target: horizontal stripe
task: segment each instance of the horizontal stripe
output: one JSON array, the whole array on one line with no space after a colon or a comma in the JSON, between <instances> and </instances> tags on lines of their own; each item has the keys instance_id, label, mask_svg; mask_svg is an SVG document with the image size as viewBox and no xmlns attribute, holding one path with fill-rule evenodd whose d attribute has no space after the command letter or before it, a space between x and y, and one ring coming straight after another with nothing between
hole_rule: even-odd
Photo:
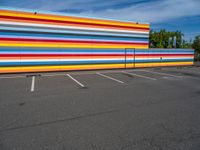
<instances>
[{"instance_id":1,"label":"horizontal stripe","mask_svg":"<svg viewBox=\"0 0 200 150\"><path fill-rule=\"evenodd\" d=\"M59 71L76 70L83 70L100 69L106 69L123 68L126 66L123 64L100 64L96 65L75 65L57 66L36 66L18 67L0 67L0 73L8 73L25 72L34 72ZM135 67L144 67L161 66L175 66L193 65L193 62L167 62L165 63L137 63L136 62ZM127 64L126 67L129 68L133 68L133 64Z\"/></svg>"},{"instance_id":2,"label":"horizontal stripe","mask_svg":"<svg viewBox=\"0 0 200 150\"><path fill-rule=\"evenodd\" d=\"M77 57L84 56L82 57L87 56L96 56L94 57L103 56L124 56L141 57L151 57L153 56L158 57L162 57L169 56L176 57L181 56L179 57L188 56L192 57L195 55L189 54L134 54L136 55L132 54L126 54L125 56L125 52L121 54L91 54L93 53L89 54L27 54L23 52L22 54L1 54L0 52L0 57L64 57L62 56L69 57Z\"/></svg>"},{"instance_id":3,"label":"horizontal stripe","mask_svg":"<svg viewBox=\"0 0 200 150\"><path fill-rule=\"evenodd\" d=\"M79 43L94 44L102 44L100 43L107 44L135 44L146 45L149 43L145 42L123 42L121 41L122 42L114 41L116 42L112 41L114 42L108 41L96 41L92 40L94 41L85 40L81 41L82 40L66 40L50 39L43 39L27 38L9 38L3 37L5 38L0 37L0 41L6 41L21 42L46 42L57 43L55 42L60 43Z\"/></svg>"},{"instance_id":4,"label":"horizontal stripe","mask_svg":"<svg viewBox=\"0 0 200 150\"><path fill-rule=\"evenodd\" d=\"M58 71L75 70L79 70L96 69L101 69L118 68L124 68L124 64L100 64L102 65L98 64L100 65L77 65L73 66L75 65L59 66L39 66L35 67L37 66L21 67L0 67L0 73L4 73L21 72L35 72L42 71L40 72L47 71Z\"/></svg>"},{"instance_id":5,"label":"horizontal stripe","mask_svg":"<svg viewBox=\"0 0 200 150\"><path fill-rule=\"evenodd\" d=\"M105 31L109 32L122 33L134 33L149 34L149 31L140 31L134 30L136 31L130 30L132 31L128 30L124 30L110 29L94 28L79 27L69 26L53 25L40 24L28 23L11 22L4 21L0 21L0 25L2 26L13 27L19 26L17 27L23 27L21 28L26 27L36 28L45 29L49 29L64 30L65 29L69 30L82 31L86 30L84 31L99 31L103 32Z\"/></svg>"},{"instance_id":6,"label":"horizontal stripe","mask_svg":"<svg viewBox=\"0 0 200 150\"><path fill-rule=\"evenodd\" d=\"M0 32L0 37L3 38L3 37L8 38L28 38L45 39L56 39L67 40L71 39L86 40L93 40L116 41L130 41L147 42L148 44L148 38L136 37L122 37L116 36L118 37L112 36L106 36L88 35L78 35L69 34L63 35L47 33L35 33L17 32L10 32L6 31L8 32Z\"/></svg>"},{"instance_id":7,"label":"horizontal stripe","mask_svg":"<svg viewBox=\"0 0 200 150\"><path fill-rule=\"evenodd\" d=\"M157 62L151 63L137 63L134 65L136 68L145 67L152 67L167 66L182 66L193 65L193 64L192 60L191 62L170 62L156 63ZM133 68L131 66L129 67L129 65L127 68Z\"/></svg>"},{"instance_id":8,"label":"horizontal stripe","mask_svg":"<svg viewBox=\"0 0 200 150\"><path fill-rule=\"evenodd\" d=\"M193 55L192 57L163 57L162 60L158 57L135 57L135 58L132 56L101 56L92 57L90 56L91 57L85 56L80 56L78 57L0 57L0 61L3 62L21 61L33 61L31 60L38 61L55 61L53 60L59 61L64 60L68 61L73 60L77 60L77 59L81 61L82 60L91 60L106 59L104 60L109 59L109 60L112 59L116 59L116 60L120 59L124 59L126 58L128 60L151 60L155 59L157 60L164 61L166 59L194 59Z\"/></svg>"},{"instance_id":9,"label":"horizontal stripe","mask_svg":"<svg viewBox=\"0 0 200 150\"><path fill-rule=\"evenodd\" d=\"M37 60L35 61L46 60L48 61L58 59L60 60L58 61L63 60L68 60L79 59L80 61L83 60L87 59L91 60L98 59L121 59L121 58L125 59L125 56L101 56L91 57L93 56L88 57L84 56L85 57L82 56L78 57L0 57L1 60L0 61L13 61L18 59L22 61L27 60ZM131 56L126 56L126 59L137 60L148 60L150 61L155 59L158 60L163 61L167 59L191 59L195 58L193 56L183 57L164 57L161 59L158 57L135 57L135 58Z\"/></svg>"},{"instance_id":10,"label":"horizontal stripe","mask_svg":"<svg viewBox=\"0 0 200 150\"><path fill-rule=\"evenodd\" d=\"M0 47L0 55L3 56L7 57L8 56L12 57L19 56L20 58L20 55L29 57L34 56L39 56L50 57L48 56L54 57L52 56L59 57L64 56L68 57L75 56L99 56L104 56L108 55L112 56L116 55L120 56L121 55L125 55L125 50L123 49L80 49L65 49L59 48L61 49L56 49L48 48L50 49L42 48L28 48L28 47L24 49L24 47L18 48L4 47ZM135 49L135 57L145 57L149 56L154 57L164 57L169 56L169 57L189 56L194 56L194 54L190 52L184 53L177 52L175 53L167 53L165 52L157 54L158 53L146 53L141 50L137 49L136 51ZM134 56L134 52L133 51L131 52L126 52L126 55L129 56Z\"/></svg>"},{"instance_id":11,"label":"horizontal stripe","mask_svg":"<svg viewBox=\"0 0 200 150\"><path fill-rule=\"evenodd\" d=\"M17 55L19 54L23 55L23 54L28 56L29 55L39 55L43 56L48 55L62 56L63 54L63 56L78 55L76 56L85 55L83 54L88 55L113 55L111 54L116 55L114 54L120 55L124 55L126 53L127 57L129 55L134 55L134 52L126 52L123 50L115 50L115 51L107 49L106 51L96 51L91 48L91 50L81 51L77 50L71 51L62 50L58 51L42 51L44 50L38 51L33 51L23 50L24 47L22 47L22 50L13 51L5 50L0 50L0 55L7 55L7 54L11 56L13 55ZM169 53L171 54L164 52L166 53L159 54L155 53L143 54L142 52L135 52L135 56L139 57L152 56L158 57L169 56L192 56L195 54L191 53ZM140 49L136 50L138 51Z\"/></svg>"},{"instance_id":12,"label":"horizontal stripe","mask_svg":"<svg viewBox=\"0 0 200 150\"><path fill-rule=\"evenodd\" d=\"M125 43L121 42L117 43L116 41L116 43L112 42L92 42L94 41L88 42L81 41L77 42L75 41L71 42L73 41L67 42L52 42L48 41L50 42L42 41L24 41L18 40L20 41L2 41L0 44L2 45L9 46L17 44L15 45L21 45L26 47L26 45L30 45L32 47L31 45L33 45L33 47L37 47L41 45L41 47L43 46L52 47L50 46L54 47L56 45L58 47L63 47L61 46L67 47L73 45L71 46L76 45L78 46L76 47L80 46L81 47L82 45L84 49L84 46L88 46L92 48L92 47L101 46L113 46L117 47L118 46L122 46L122 47L118 47L120 48L124 47L123 48L125 49L126 47L141 46L148 46L148 44L146 43Z\"/></svg>"},{"instance_id":13,"label":"horizontal stripe","mask_svg":"<svg viewBox=\"0 0 200 150\"><path fill-rule=\"evenodd\" d=\"M48 43L50 44L40 43L19 43L3 42L5 43L0 43L0 46L5 47L9 47L7 46L12 47L37 47L44 48L42 47L59 48L57 47L62 48L139 48L143 49L148 48L148 45L145 46L139 45L110 45L103 44L99 45L95 44L97 45L85 44L76 44L78 43L70 44L54 44Z\"/></svg>"},{"instance_id":14,"label":"horizontal stripe","mask_svg":"<svg viewBox=\"0 0 200 150\"><path fill-rule=\"evenodd\" d=\"M54 48L45 48L23 47L0 47L0 52L7 51L14 52L18 52L22 50L23 50L23 52L57 52L75 52L124 52L125 50L128 51L134 51L134 47L133 49L124 49L120 48L108 49L104 48L106 49L90 48L92 49L82 48L58 48L60 47ZM187 53L190 54L194 54L194 50L192 49L135 49L135 52L138 54L175 54L175 53L179 54L183 54Z\"/></svg>"},{"instance_id":15,"label":"horizontal stripe","mask_svg":"<svg viewBox=\"0 0 200 150\"><path fill-rule=\"evenodd\" d=\"M95 28L98 29L102 28L100 29L109 29L124 30L128 30L126 31L130 30L129 31L133 30L133 29L122 28L118 27L111 27L113 26L108 27L95 25L90 26L92 25L82 25L78 24L80 25L70 23L66 24L64 23L60 23L46 22L26 20L26 21L14 19L5 19L1 18L1 21L13 22L17 22L21 23L19 22L24 23L22 22L30 23L41 24L45 25L43 24L50 25L58 25L72 27L72 26L75 27L75 26L78 27ZM142 29L134 29L134 32L135 31L149 31L149 29L144 29L146 30Z\"/></svg>"},{"instance_id":16,"label":"horizontal stripe","mask_svg":"<svg viewBox=\"0 0 200 150\"><path fill-rule=\"evenodd\" d=\"M19 62L0 62L0 66L8 66L19 65L17 66L23 65L21 66L28 65L61 65L70 64L68 65L73 64L103 64L120 63L125 63L125 59L121 60L117 59L119 60L92 60L86 61L84 60L80 61L82 60L76 61L42 61L28 62L30 61L26 62L21 61ZM143 62L150 62L148 63L156 62L160 62L160 60L126 60L126 63L131 63L136 62L134 63ZM162 62L177 62L181 61L184 62L193 61L193 59L167 59L169 60L165 59L167 60L162 60Z\"/></svg>"},{"instance_id":17,"label":"horizontal stripe","mask_svg":"<svg viewBox=\"0 0 200 150\"><path fill-rule=\"evenodd\" d=\"M32 10L31 14L30 12L17 11L9 10L0 10L0 14L6 16L13 16L18 17L18 16L22 17L46 19L57 20L67 21L65 20L76 22L81 22L85 23L90 22L88 23L102 24L102 25L106 24L113 25L117 25L131 27L133 26L138 27L142 27L149 28L149 24L140 24L132 22L118 21L108 20L102 19L86 18L74 16L66 16L64 13L60 15L51 14L47 14L37 13L39 14L35 15Z\"/></svg>"},{"instance_id":18,"label":"horizontal stripe","mask_svg":"<svg viewBox=\"0 0 200 150\"><path fill-rule=\"evenodd\" d=\"M134 30L149 31L149 28L139 27L129 27L125 26L113 25L103 24L105 25L100 24L88 23L74 22L70 21L52 20L42 19L30 18L20 17L6 16L0 15L0 18L1 20L6 19L11 19L9 20L14 21L18 20L23 22L32 21L33 21L38 24L43 24L47 23L51 24L52 23L56 25L62 24L64 26L73 26L82 27L86 26L87 27L104 28L110 29L114 28L113 29Z\"/></svg>"},{"instance_id":19,"label":"horizontal stripe","mask_svg":"<svg viewBox=\"0 0 200 150\"><path fill-rule=\"evenodd\" d=\"M148 34L134 33L117 33L106 31L108 32L102 31L104 32L100 31L94 31L96 32L90 31L83 31L79 30L81 31L71 30L62 30L50 29L42 28L42 29L38 27L39 28L33 29L35 28L26 27L20 28L22 27L18 27L14 26L16 27L2 26L0 23L0 31L9 31L26 32L43 33L47 34L49 33L56 34L60 34L64 35L68 34L85 35L91 35L106 36L110 36L127 37L141 37L148 38Z\"/></svg>"}]
</instances>

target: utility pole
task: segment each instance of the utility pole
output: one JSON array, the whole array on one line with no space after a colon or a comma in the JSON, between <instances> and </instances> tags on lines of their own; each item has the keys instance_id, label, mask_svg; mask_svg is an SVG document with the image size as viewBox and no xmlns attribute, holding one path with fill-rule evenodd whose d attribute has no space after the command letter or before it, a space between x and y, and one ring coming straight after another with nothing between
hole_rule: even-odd
<instances>
[{"instance_id":1,"label":"utility pole","mask_svg":"<svg viewBox=\"0 0 200 150\"><path fill-rule=\"evenodd\" d=\"M176 36L174 36L173 43L173 47L176 48Z\"/></svg>"},{"instance_id":2,"label":"utility pole","mask_svg":"<svg viewBox=\"0 0 200 150\"><path fill-rule=\"evenodd\" d=\"M171 48L171 45L172 37L169 37L168 42L168 47Z\"/></svg>"}]
</instances>

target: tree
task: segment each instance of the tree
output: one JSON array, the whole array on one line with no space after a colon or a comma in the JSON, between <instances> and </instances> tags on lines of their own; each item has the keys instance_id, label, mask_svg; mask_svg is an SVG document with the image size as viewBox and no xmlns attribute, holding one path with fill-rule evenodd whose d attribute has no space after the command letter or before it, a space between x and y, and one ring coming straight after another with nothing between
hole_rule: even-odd
<instances>
[{"instance_id":1,"label":"tree","mask_svg":"<svg viewBox=\"0 0 200 150\"><path fill-rule=\"evenodd\" d=\"M199 35L197 36L196 36L193 42L192 46L193 50L194 48L196 52L200 54L200 35Z\"/></svg>"},{"instance_id":2,"label":"tree","mask_svg":"<svg viewBox=\"0 0 200 150\"><path fill-rule=\"evenodd\" d=\"M183 38L183 33L180 31L167 31L164 29L159 30L161 31L155 31L151 30L150 33L150 47L153 48L171 48L173 47L173 43L175 36L176 38L176 48L182 48L183 44L182 46L183 42L181 41L183 41L182 36ZM171 39L171 41L168 40Z\"/></svg>"}]
</instances>

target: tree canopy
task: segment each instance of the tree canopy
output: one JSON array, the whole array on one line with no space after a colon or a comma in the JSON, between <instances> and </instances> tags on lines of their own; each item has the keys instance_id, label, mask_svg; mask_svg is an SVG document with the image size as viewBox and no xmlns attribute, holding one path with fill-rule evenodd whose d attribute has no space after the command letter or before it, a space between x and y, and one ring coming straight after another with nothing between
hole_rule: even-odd
<instances>
[{"instance_id":1,"label":"tree canopy","mask_svg":"<svg viewBox=\"0 0 200 150\"><path fill-rule=\"evenodd\" d=\"M197 36L196 36L193 42L192 47L192 48L196 50L197 53L200 53L200 35L199 35Z\"/></svg>"},{"instance_id":2,"label":"tree canopy","mask_svg":"<svg viewBox=\"0 0 200 150\"><path fill-rule=\"evenodd\" d=\"M150 33L150 47L153 48L176 48L174 47L178 48L182 48L184 42L183 40L183 36L184 34L180 31L167 31L164 29L159 30L161 31L155 31L151 30ZM174 43L175 42L177 43Z\"/></svg>"},{"instance_id":3,"label":"tree canopy","mask_svg":"<svg viewBox=\"0 0 200 150\"><path fill-rule=\"evenodd\" d=\"M195 37L194 41L192 42L193 41L188 42L183 39L184 35L181 31L168 31L164 29L159 30L161 31L157 31L151 30L150 33L150 43L149 47L152 48L193 48L198 53L200 53L200 35Z\"/></svg>"}]
</instances>

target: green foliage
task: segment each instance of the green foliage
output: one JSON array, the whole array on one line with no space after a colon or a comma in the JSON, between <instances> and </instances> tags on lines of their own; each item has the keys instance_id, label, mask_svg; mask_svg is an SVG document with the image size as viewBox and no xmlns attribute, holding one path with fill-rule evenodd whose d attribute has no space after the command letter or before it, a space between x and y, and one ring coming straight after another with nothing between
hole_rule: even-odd
<instances>
[{"instance_id":1,"label":"green foliage","mask_svg":"<svg viewBox=\"0 0 200 150\"><path fill-rule=\"evenodd\" d=\"M180 48L187 48L185 49L189 48L187 49L192 48L192 41L188 42L184 40L182 44L182 47Z\"/></svg>"},{"instance_id":2,"label":"green foliage","mask_svg":"<svg viewBox=\"0 0 200 150\"><path fill-rule=\"evenodd\" d=\"M180 31L167 31L164 29L159 30L161 31L155 31L151 30L150 33L150 47L153 48L173 48L173 45L174 37L176 37L176 48L181 48L186 47L188 48L192 45L190 45L184 41L183 42L182 36L183 38L183 33ZM170 41L169 43L169 39L171 39Z\"/></svg>"},{"instance_id":3,"label":"green foliage","mask_svg":"<svg viewBox=\"0 0 200 150\"><path fill-rule=\"evenodd\" d=\"M150 48L174 48L173 45L174 37L176 37L176 48L191 48L195 49L196 54L199 56L200 54L200 35L196 36L193 43L191 39L190 42L188 42L182 39L182 38L184 34L180 31L167 31L164 29L159 30L161 31L155 31L151 30L150 33ZM170 38L170 43L169 41Z\"/></svg>"},{"instance_id":4,"label":"green foliage","mask_svg":"<svg viewBox=\"0 0 200 150\"><path fill-rule=\"evenodd\" d=\"M196 36L193 42L192 46L193 50L194 48L197 53L200 53L200 35Z\"/></svg>"}]
</instances>

